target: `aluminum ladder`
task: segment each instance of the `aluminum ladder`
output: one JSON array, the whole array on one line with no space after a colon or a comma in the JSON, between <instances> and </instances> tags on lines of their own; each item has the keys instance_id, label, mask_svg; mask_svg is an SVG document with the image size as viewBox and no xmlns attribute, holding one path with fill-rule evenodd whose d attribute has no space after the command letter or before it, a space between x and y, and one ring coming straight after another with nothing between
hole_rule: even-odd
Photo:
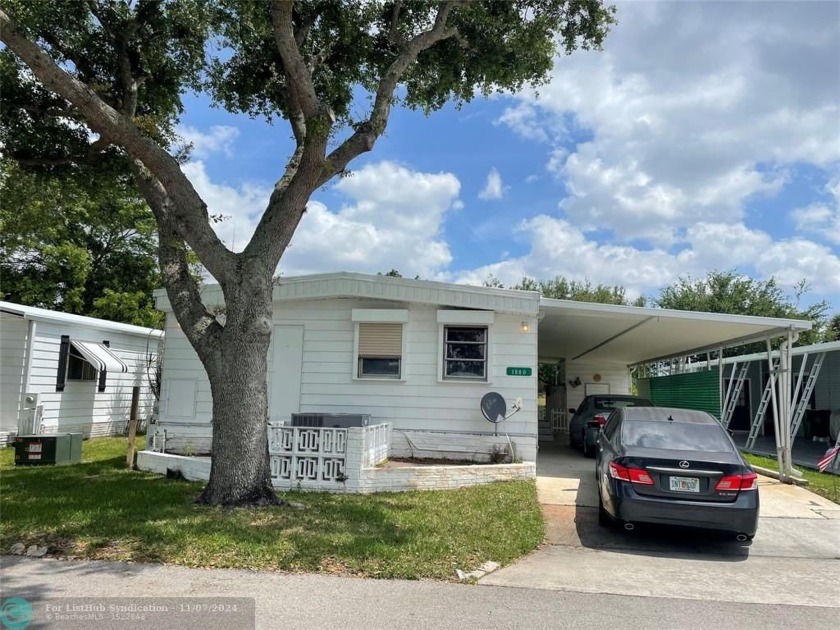
<instances>
[{"instance_id":1,"label":"aluminum ladder","mask_svg":"<svg viewBox=\"0 0 840 630\"><path fill-rule=\"evenodd\" d=\"M746 361L741 364L736 376L736 371L739 366L737 362L733 363L732 372L726 392L722 417L723 426L727 429L729 428L738 400L741 394L748 370L749 365Z\"/></svg>"},{"instance_id":2,"label":"aluminum ladder","mask_svg":"<svg viewBox=\"0 0 840 630\"><path fill-rule=\"evenodd\" d=\"M793 414L791 429L791 445L795 438L805 414L806 409L820 372L825 355L824 351L815 355L814 360L809 372L798 401L794 401L795 410ZM802 370L804 370L808 357L806 354L803 358ZM801 375L799 380L801 381ZM797 387L797 393L799 388Z\"/></svg>"},{"instance_id":3,"label":"aluminum ladder","mask_svg":"<svg viewBox=\"0 0 840 630\"><path fill-rule=\"evenodd\" d=\"M779 370L779 363L780 359L774 359L771 368L767 384L765 387L745 445L748 450L754 448L756 439L760 432L763 423L767 408L770 403L776 383Z\"/></svg>"}]
</instances>

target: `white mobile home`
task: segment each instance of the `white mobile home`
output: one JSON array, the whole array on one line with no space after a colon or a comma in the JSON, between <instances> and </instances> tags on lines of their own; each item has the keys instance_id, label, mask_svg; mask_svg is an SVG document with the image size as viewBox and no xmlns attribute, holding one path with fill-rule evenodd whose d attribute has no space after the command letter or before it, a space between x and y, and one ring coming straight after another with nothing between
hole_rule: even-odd
<instances>
[{"instance_id":1,"label":"white mobile home","mask_svg":"<svg viewBox=\"0 0 840 630\"><path fill-rule=\"evenodd\" d=\"M541 298L538 293L349 273L338 273L281 279L274 291L273 332L269 358L269 423L289 423L293 414L356 414L369 417L370 424L389 423L391 456L486 460L493 447L511 443L519 459L535 462L539 432L537 392L539 362L560 364L557 384L564 407L577 405L587 392L630 393L632 365L784 334L791 330L808 330L809 322L582 303ZM154 451L209 453L211 449L212 403L208 379L199 359L178 326L164 291L157 291L155 305L167 315L160 420L154 432ZM513 402L521 397L522 409L496 426L487 421L479 408L482 397L492 391L503 395L510 413ZM223 306L220 287L206 286L202 295L208 306Z\"/></svg>"},{"instance_id":2,"label":"white mobile home","mask_svg":"<svg viewBox=\"0 0 840 630\"><path fill-rule=\"evenodd\" d=\"M485 459L493 445L511 440L520 459L534 461L536 454L537 416L536 399L537 347L536 322L539 311L539 294L356 274L341 273L285 279L275 288L273 332L269 360L270 422L290 422L292 413L325 413L362 414L370 417L370 423L391 423L391 454L470 459ZM207 376L195 353L175 321L164 292L156 292L156 306L167 313L160 416L157 432L167 451L207 452L210 448L212 403ZM481 415L480 399L490 391L501 393L510 406L517 398L523 398L523 408L496 428ZM210 286L202 291L206 303L221 302L220 289Z\"/></svg>"},{"instance_id":3,"label":"white mobile home","mask_svg":"<svg viewBox=\"0 0 840 630\"><path fill-rule=\"evenodd\" d=\"M124 431L129 418L133 387L140 386L139 418L145 418L151 412L154 400L150 384L162 331L9 303L0 301L0 443L6 443L11 436L35 433L82 432L86 437L118 434Z\"/></svg>"}]
</instances>

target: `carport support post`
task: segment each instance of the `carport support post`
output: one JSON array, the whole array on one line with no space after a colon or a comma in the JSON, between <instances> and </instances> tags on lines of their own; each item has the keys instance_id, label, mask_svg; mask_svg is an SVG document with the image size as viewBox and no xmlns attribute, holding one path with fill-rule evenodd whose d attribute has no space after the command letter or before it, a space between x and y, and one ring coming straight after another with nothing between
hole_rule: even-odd
<instances>
[{"instance_id":1,"label":"carport support post","mask_svg":"<svg viewBox=\"0 0 840 630\"><path fill-rule=\"evenodd\" d=\"M718 348L718 360L719 382L719 398L720 408L719 415L721 422L723 422L724 402L724 378L723 351L723 347Z\"/></svg>"},{"instance_id":2,"label":"carport support post","mask_svg":"<svg viewBox=\"0 0 840 630\"><path fill-rule=\"evenodd\" d=\"M787 338L782 344L780 350L780 368L781 372L780 391L781 400L780 419L780 426L781 434L779 459L780 469L780 478L784 481L790 481L793 474L793 468L791 458L792 403L791 396L792 372L792 356L791 347L799 336L789 327L787 334Z\"/></svg>"},{"instance_id":3,"label":"carport support post","mask_svg":"<svg viewBox=\"0 0 840 630\"><path fill-rule=\"evenodd\" d=\"M778 366L774 370L774 366L771 343L771 338L767 337L766 341L771 383L771 396L777 457L779 472L781 481L785 480L782 455L781 436L781 424L779 410L779 404L777 400L777 390L781 392L781 379L782 358L780 354Z\"/></svg>"}]
</instances>

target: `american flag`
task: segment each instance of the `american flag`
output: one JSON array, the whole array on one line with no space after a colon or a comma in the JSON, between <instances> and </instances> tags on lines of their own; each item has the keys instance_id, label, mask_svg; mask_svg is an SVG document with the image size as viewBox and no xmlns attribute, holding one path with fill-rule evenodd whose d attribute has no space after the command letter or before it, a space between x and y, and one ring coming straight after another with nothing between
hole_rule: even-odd
<instances>
[{"instance_id":1,"label":"american flag","mask_svg":"<svg viewBox=\"0 0 840 630\"><path fill-rule=\"evenodd\" d=\"M834 447L827 450L823 457L817 463L819 471L822 472L826 470L837 455L840 451L840 445Z\"/></svg>"}]
</instances>

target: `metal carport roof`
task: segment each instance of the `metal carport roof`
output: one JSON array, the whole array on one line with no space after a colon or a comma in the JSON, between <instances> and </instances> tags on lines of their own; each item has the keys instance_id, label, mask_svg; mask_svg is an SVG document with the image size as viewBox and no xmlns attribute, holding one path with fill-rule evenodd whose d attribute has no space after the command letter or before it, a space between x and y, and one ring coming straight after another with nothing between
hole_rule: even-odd
<instances>
[{"instance_id":1,"label":"metal carport roof","mask_svg":"<svg viewBox=\"0 0 840 630\"><path fill-rule=\"evenodd\" d=\"M539 353L541 360L565 359L569 360L588 359L632 365L700 353L725 347L735 346L772 337L810 330L813 323L803 320L758 317L599 304L542 298L540 302Z\"/></svg>"}]
</instances>

